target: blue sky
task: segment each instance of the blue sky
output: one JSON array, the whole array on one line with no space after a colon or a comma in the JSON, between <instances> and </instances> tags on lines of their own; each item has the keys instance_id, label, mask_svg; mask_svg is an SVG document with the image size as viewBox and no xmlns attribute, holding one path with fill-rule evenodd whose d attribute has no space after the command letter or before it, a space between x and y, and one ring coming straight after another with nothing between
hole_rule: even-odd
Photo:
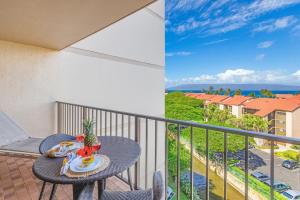
<instances>
[{"instance_id":1,"label":"blue sky","mask_svg":"<svg viewBox=\"0 0 300 200\"><path fill-rule=\"evenodd\" d=\"M300 0L182 0L166 0L166 80L167 86L182 84L197 83L274 83L300 85Z\"/></svg>"}]
</instances>

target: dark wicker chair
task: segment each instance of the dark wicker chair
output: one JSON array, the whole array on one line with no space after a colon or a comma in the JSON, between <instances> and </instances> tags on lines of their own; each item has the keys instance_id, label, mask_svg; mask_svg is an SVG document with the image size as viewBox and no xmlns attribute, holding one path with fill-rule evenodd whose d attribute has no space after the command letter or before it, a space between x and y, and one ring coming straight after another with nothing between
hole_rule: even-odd
<instances>
[{"instance_id":1,"label":"dark wicker chair","mask_svg":"<svg viewBox=\"0 0 300 200\"><path fill-rule=\"evenodd\" d=\"M153 178L153 187L154 188L145 190L125 191L104 191L101 197L101 200L161 200L163 195L164 189L163 181L162 176L160 171L158 171L154 173Z\"/></svg>"},{"instance_id":2,"label":"dark wicker chair","mask_svg":"<svg viewBox=\"0 0 300 200\"><path fill-rule=\"evenodd\" d=\"M50 136L49 136L42 141L39 146L39 150L40 154L44 154L55 145L58 144L63 141L71 140L75 140L75 137L70 135L64 134L55 134ZM50 199L51 200L55 197L54 196L57 186L56 184L53 184L50 196L49 200ZM43 194L46 184L45 180L43 183L39 197L39 200L41 200L43 196Z\"/></svg>"}]
</instances>

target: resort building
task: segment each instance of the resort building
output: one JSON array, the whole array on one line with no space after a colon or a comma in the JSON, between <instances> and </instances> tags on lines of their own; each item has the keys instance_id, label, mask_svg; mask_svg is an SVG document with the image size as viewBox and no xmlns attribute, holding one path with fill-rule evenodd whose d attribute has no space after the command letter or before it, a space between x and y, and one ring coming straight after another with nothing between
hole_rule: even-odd
<instances>
[{"instance_id":1,"label":"resort building","mask_svg":"<svg viewBox=\"0 0 300 200\"><path fill-rule=\"evenodd\" d=\"M219 103L220 107L222 107L231 111L231 113L237 117L241 117L242 115L242 109L243 105L242 104L247 101L251 99L251 97L249 97L238 95L234 95L236 96L230 97Z\"/></svg>"},{"instance_id":2,"label":"resort building","mask_svg":"<svg viewBox=\"0 0 300 200\"><path fill-rule=\"evenodd\" d=\"M217 95L205 94L199 93L201 94L185 94L188 96L199 99L204 100L206 105L210 104L214 104L218 106L221 110L228 109L235 117L240 117L244 114L253 114L260 117L264 118L270 122L269 129L269 133L293 137L300 137L300 128L297 123L299 123L300 119L300 95L296 95L284 94L276 95L276 98L254 98L245 96L237 95L232 97L221 95Z\"/></svg>"},{"instance_id":3,"label":"resort building","mask_svg":"<svg viewBox=\"0 0 300 200\"><path fill-rule=\"evenodd\" d=\"M269 132L277 135L281 135L293 137L300 137L300 129L299 125L300 115L300 95L296 95L287 99L278 98L274 99L270 98L261 98L253 99L243 104L243 113L250 113L264 118L270 122L269 128Z\"/></svg>"}]
</instances>

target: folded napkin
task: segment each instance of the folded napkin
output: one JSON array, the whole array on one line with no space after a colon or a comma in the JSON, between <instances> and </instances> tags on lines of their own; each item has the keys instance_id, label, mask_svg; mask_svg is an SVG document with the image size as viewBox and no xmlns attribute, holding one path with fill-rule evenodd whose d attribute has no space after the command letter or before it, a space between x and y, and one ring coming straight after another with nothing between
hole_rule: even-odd
<instances>
[{"instance_id":1,"label":"folded napkin","mask_svg":"<svg viewBox=\"0 0 300 200\"><path fill-rule=\"evenodd\" d=\"M47 151L46 155L51 158L62 157L66 156L68 152L69 153L71 151L81 148L82 144L75 142L73 145L69 146L61 145L57 145L52 148L51 149Z\"/></svg>"},{"instance_id":2,"label":"folded napkin","mask_svg":"<svg viewBox=\"0 0 300 200\"><path fill-rule=\"evenodd\" d=\"M76 157L77 156L76 153L72 152L68 152L70 153L67 153L67 157L65 159L64 157L63 164L60 171L60 175L65 175L67 172L70 166L70 164Z\"/></svg>"}]
</instances>

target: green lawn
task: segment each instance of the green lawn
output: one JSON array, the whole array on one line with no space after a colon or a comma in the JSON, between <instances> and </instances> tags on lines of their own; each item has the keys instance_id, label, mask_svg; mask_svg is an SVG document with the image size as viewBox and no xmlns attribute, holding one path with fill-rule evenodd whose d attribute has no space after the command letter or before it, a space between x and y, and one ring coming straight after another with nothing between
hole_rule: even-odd
<instances>
[{"instance_id":1,"label":"green lawn","mask_svg":"<svg viewBox=\"0 0 300 200\"><path fill-rule=\"evenodd\" d=\"M298 161L299 159L299 152L292 150L285 150L287 151L277 152L274 154L279 157L287 160L291 160Z\"/></svg>"},{"instance_id":2,"label":"green lawn","mask_svg":"<svg viewBox=\"0 0 300 200\"><path fill-rule=\"evenodd\" d=\"M264 196L264 197L269 198L270 196L270 187L265 184L262 182L249 175L248 177L248 181L249 187L250 187L256 191ZM244 171L239 168L235 166L231 166L227 169L234 175L243 182L245 182L245 175ZM274 190L274 194L275 200L285 200L285 198L279 193L275 191Z\"/></svg>"}]
</instances>

